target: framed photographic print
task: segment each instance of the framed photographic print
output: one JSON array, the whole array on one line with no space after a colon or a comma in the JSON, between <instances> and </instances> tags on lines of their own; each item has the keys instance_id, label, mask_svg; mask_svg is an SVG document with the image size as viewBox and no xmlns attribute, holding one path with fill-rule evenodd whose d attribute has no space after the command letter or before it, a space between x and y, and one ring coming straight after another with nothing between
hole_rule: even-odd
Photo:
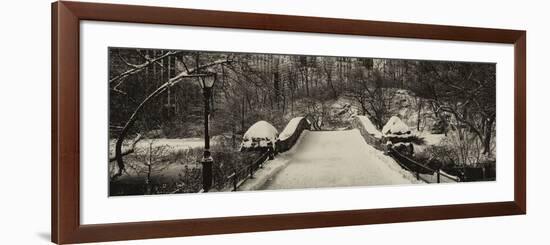
<instances>
[{"instance_id":1,"label":"framed photographic print","mask_svg":"<svg viewBox=\"0 0 550 245\"><path fill-rule=\"evenodd\" d=\"M52 240L58 244L353 225L526 214L525 135L526 31L510 30L201 10L59 1L52 4Z\"/></svg>"}]
</instances>

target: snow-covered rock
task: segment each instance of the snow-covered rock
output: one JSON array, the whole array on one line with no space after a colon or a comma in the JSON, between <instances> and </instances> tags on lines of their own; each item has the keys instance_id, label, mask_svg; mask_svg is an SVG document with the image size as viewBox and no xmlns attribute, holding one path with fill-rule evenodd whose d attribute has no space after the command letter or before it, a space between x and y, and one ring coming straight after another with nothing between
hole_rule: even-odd
<instances>
[{"instance_id":1,"label":"snow-covered rock","mask_svg":"<svg viewBox=\"0 0 550 245\"><path fill-rule=\"evenodd\" d=\"M266 147L270 146L273 147L278 137L278 132L276 128L269 123L265 121L258 121L253 125L245 132L241 146L241 148L251 148Z\"/></svg>"},{"instance_id":2,"label":"snow-covered rock","mask_svg":"<svg viewBox=\"0 0 550 245\"><path fill-rule=\"evenodd\" d=\"M410 136L411 132L409 128L399 117L395 116L392 116L383 128L382 130L382 134L386 136L396 137L397 136Z\"/></svg>"}]
</instances>

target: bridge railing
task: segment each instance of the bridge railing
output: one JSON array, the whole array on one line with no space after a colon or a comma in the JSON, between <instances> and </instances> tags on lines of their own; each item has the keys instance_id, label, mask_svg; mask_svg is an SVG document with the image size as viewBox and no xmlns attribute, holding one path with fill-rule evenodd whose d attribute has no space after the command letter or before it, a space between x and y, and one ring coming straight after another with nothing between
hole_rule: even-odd
<instances>
[{"instance_id":1,"label":"bridge railing","mask_svg":"<svg viewBox=\"0 0 550 245\"><path fill-rule=\"evenodd\" d=\"M237 191L238 189L246 180L254 178L254 175L258 169L262 168L264 163L269 159L273 159L274 154L280 152L284 152L292 148L304 130L310 129L310 125L306 118L300 117L291 120L283 131L284 137L278 139L275 143L275 150L271 147L257 148L262 151L261 156L249 164L234 170L226 177L227 181L231 183L232 191Z\"/></svg>"},{"instance_id":2,"label":"bridge railing","mask_svg":"<svg viewBox=\"0 0 550 245\"><path fill-rule=\"evenodd\" d=\"M377 149L383 151L387 151L390 156L401 166L405 169L414 174L417 179L429 183L454 182L458 182L459 179L440 170L435 170L410 158L410 157L404 155L392 147L389 147L384 144L385 141L381 134L370 121L366 116L356 116L351 122L351 126L358 129L360 133L367 143Z\"/></svg>"},{"instance_id":3,"label":"bridge railing","mask_svg":"<svg viewBox=\"0 0 550 245\"><path fill-rule=\"evenodd\" d=\"M236 169L228 176L227 175L227 179L232 185L232 191L237 191L239 186L243 184L248 179L254 178L254 174L258 169L262 168L263 165L273 153L269 150L262 152L259 158L258 158L251 163L240 168Z\"/></svg>"},{"instance_id":4,"label":"bridge railing","mask_svg":"<svg viewBox=\"0 0 550 245\"><path fill-rule=\"evenodd\" d=\"M304 117L299 118L295 118L290 121L287 125L279 137L284 136L284 138L279 138L276 142L276 152L283 152L287 151L292 148L304 130L309 130L311 126L307 119ZM284 135L283 134L288 131L292 131L290 136Z\"/></svg>"},{"instance_id":5,"label":"bridge railing","mask_svg":"<svg viewBox=\"0 0 550 245\"><path fill-rule=\"evenodd\" d=\"M395 159L401 166L414 174L417 180L421 180L427 183L457 182L461 181L456 177L452 176L446 173L439 169L435 170L408 157L402 154L392 147L389 147L388 151L389 155Z\"/></svg>"},{"instance_id":6,"label":"bridge railing","mask_svg":"<svg viewBox=\"0 0 550 245\"><path fill-rule=\"evenodd\" d=\"M384 150L383 139L382 141L381 133L377 130L374 127L370 121L366 116L357 116L351 120L351 124L352 128L355 128L359 130L361 135L368 144L379 150ZM369 124L370 127L369 127L365 124Z\"/></svg>"}]
</instances>

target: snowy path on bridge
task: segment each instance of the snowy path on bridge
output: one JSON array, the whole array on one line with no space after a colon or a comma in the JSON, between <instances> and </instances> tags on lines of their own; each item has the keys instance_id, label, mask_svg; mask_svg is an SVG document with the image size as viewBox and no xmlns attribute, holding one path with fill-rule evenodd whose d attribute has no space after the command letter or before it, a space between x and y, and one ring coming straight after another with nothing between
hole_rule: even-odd
<instances>
[{"instance_id":1,"label":"snowy path on bridge","mask_svg":"<svg viewBox=\"0 0 550 245\"><path fill-rule=\"evenodd\" d=\"M410 173L404 170L391 158L366 143L357 129L342 131L303 131L301 137L292 150L277 157L288 160L287 166L266 182L262 189L281 189L327 187L364 186L418 183Z\"/></svg>"}]
</instances>

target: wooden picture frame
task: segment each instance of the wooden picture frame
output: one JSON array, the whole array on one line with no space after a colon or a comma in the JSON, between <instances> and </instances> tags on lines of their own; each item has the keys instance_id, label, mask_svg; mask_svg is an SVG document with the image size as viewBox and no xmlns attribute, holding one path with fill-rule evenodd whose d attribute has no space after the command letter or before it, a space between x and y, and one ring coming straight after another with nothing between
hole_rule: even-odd
<instances>
[{"instance_id":1,"label":"wooden picture frame","mask_svg":"<svg viewBox=\"0 0 550 245\"><path fill-rule=\"evenodd\" d=\"M51 227L52 241L58 244L201 235L342 226L432 220L526 214L526 31L418 24L310 17L170 8L74 2L62 2L52 3L52 85L52 135L51 176L52 206ZM195 219L90 225L82 225L80 221L80 152L79 35L79 23L84 20L213 27L337 34L458 41L467 41L514 44L514 94L515 129L514 186L514 201L504 202L375 209L324 212Z\"/></svg>"}]
</instances>

